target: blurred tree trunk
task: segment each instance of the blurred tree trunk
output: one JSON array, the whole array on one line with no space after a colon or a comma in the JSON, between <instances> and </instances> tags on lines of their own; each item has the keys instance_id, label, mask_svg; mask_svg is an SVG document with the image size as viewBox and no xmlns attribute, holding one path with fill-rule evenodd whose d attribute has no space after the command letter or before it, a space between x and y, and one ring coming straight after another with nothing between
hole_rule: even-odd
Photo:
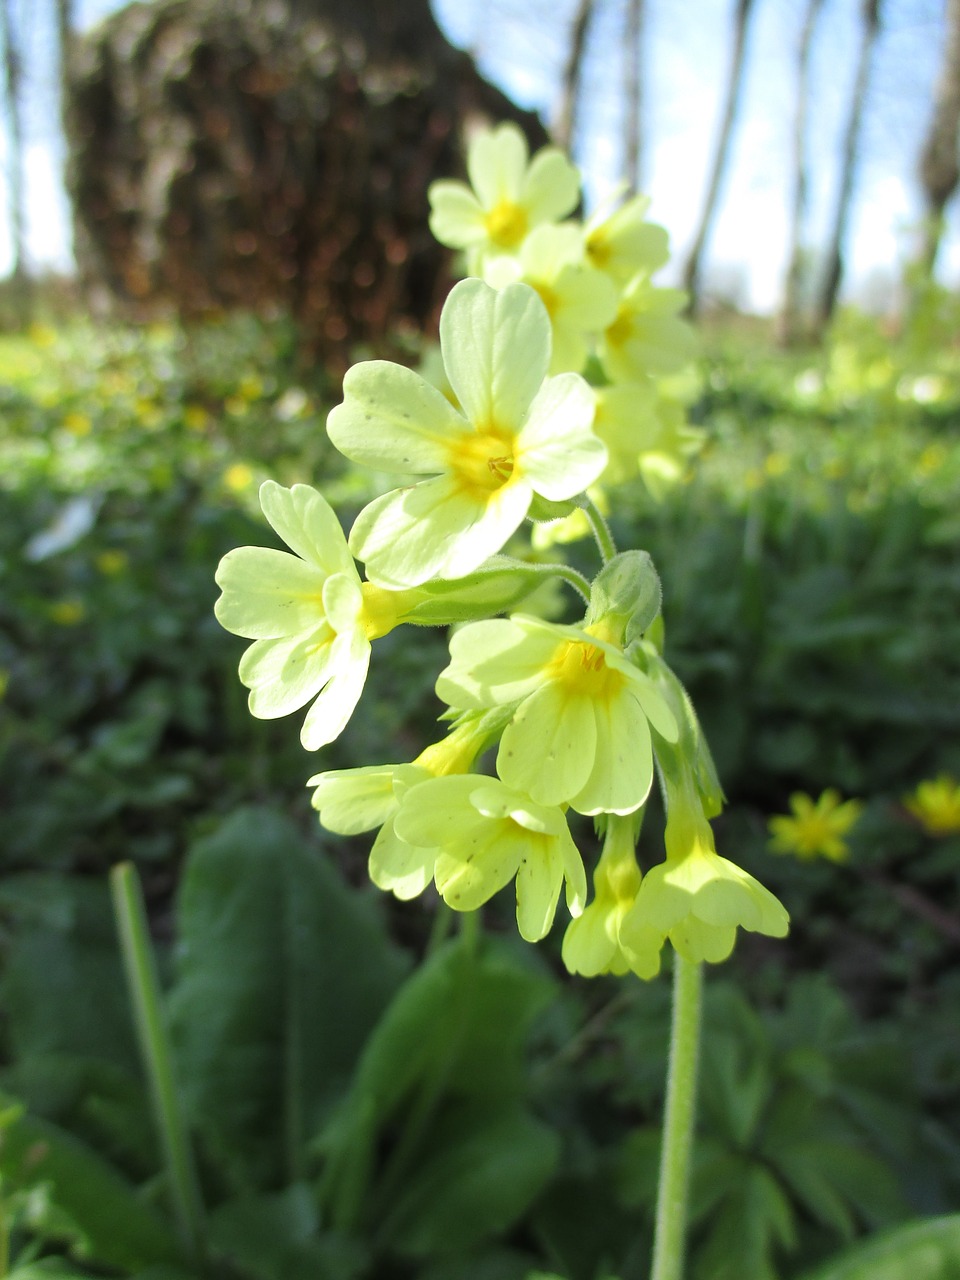
<instances>
[{"instance_id":1,"label":"blurred tree trunk","mask_svg":"<svg viewBox=\"0 0 960 1280\"><path fill-rule=\"evenodd\" d=\"M960 0L945 0L945 34L942 59L935 91L933 111L920 156L919 175L924 199L925 215L918 266L925 277L932 278L942 233L944 209L960 183Z\"/></svg>"},{"instance_id":2,"label":"blurred tree trunk","mask_svg":"<svg viewBox=\"0 0 960 1280\"><path fill-rule=\"evenodd\" d=\"M32 305L32 290L26 255L25 163L22 118L22 89L23 63L18 31L12 13L12 0L0 0L0 40L4 73L4 96L8 127L9 148L7 157L8 203L12 247L11 296L15 324L24 328L29 322Z\"/></svg>"},{"instance_id":3,"label":"blurred tree trunk","mask_svg":"<svg viewBox=\"0 0 960 1280\"><path fill-rule=\"evenodd\" d=\"M552 131L555 142L568 152L572 152L578 120L582 87L583 67L589 31L595 8L595 0L578 0L569 39L568 54L561 81L561 96L555 124Z\"/></svg>"},{"instance_id":4,"label":"blurred tree trunk","mask_svg":"<svg viewBox=\"0 0 960 1280\"><path fill-rule=\"evenodd\" d=\"M814 308L813 331L815 338L821 339L833 315L844 269L843 256L857 164L862 120L866 100L873 49L880 30L880 0L862 0L862 26L855 81L841 154L840 183L831 232L826 250L824 273Z\"/></svg>"},{"instance_id":5,"label":"blurred tree trunk","mask_svg":"<svg viewBox=\"0 0 960 1280\"><path fill-rule=\"evenodd\" d=\"M627 0L627 11L625 29L625 82L624 86L625 122L625 177L631 193L640 191L642 175L643 145L642 119L643 111L642 58L645 0Z\"/></svg>"},{"instance_id":6,"label":"blurred tree trunk","mask_svg":"<svg viewBox=\"0 0 960 1280\"><path fill-rule=\"evenodd\" d=\"M451 281L451 253L435 243L428 229L427 185L437 176L462 176L464 132L482 120L514 119L536 147L548 140L536 116L520 110L480 77L469 57L449 46L422 0L156 0L120 10L72 47L69 184L74 203L77 259L90 301L142 317L168 313L197 317L232 307L287 311L299 321L306 345L342 366L357 342L380 343L433 322Z\"/></svg>"},{"instance_id":7,"label":"blurred tree trunk","mask_svg":"<svg viewBox=\"0 0 960 1280\"><path fill-rule=\"evenodd\" d=\"M720 129L707 187L707 192L697 231L683 272L683 284L689 295L688 313L695 316L701 304L701 262L706 242L714 221L721 185L727 166L729 151L739 107L745 63L746 38L749 20L755 0L735 0L733 50Z\"/></svg>"},{"instance_id":8,"label":"blurred tree trunk","mask_svg":"<svg viewBox=\"0 0 960 1280\"><path fill-rule=\"evenodd\" d=\"M812 40L817 19L823 6L823 0L808 0L797 52L797 89L793 135L793 198L790 216L788 262L782 306L777 323L777 337L781 346L790 346L798 339L801 329L801 307L800 296L806 262L803 239L808 199L808 171L806 158L807 122L809 103L809 69Z\"/></svg>"}]
</instances>

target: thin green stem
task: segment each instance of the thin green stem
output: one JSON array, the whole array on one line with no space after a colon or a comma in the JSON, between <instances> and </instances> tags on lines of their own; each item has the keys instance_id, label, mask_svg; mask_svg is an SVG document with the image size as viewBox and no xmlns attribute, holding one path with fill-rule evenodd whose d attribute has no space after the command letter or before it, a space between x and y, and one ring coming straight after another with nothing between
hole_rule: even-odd
<instances>
[{"instance_id":1,"label":"thin green stem","mask_svg":"<svg viewBox=\"0 0 960 1280\"><path fill-rule=\"evenodd\" d=\"M651 1280L683 1280L689 1177L696 1109L697 1073L702 994L702 965L675 954L671 1040L668 1071Z\"/></svg>"},{"instance_id":2,"label":"thin green stem","mask_svg":"<svg viewBox=\"0 0 960 1280\"><path fill-rule=\"evenodd\" d=\"M578 499L590 525L604 563L612 559L618 552L608 524L595 504L586 494L582 499Z\"/></svg>"},{"instance_id":3,"label":"thin green stem","mask_svg":"<svg viewBox=\"0 0 960 1280\"><path fill-rule=\"evenodd\" d=\"M110 877L114 908L124 967L139 1045L149 1083L155 1119L166 1163L174 1210L183 1244L195 1265L203 1265L203 1209L185 1122L175 1082L171 1047L162 1007L161 995L154 954L150 942L145 908L137 872L131 863L123 863L113 867Z\"/></svg>"},{"instance_id":4,"label":"thin green stem","mask_svg":"<svg viewBox=\"0 0 960 1280\"><path fill-rule=\"evenodd\" d=\"M560 577L573 587L581 595L585 602L589 603L590 597L590 584L587 578L572 567L557 564L549 566L553 573Z\"/></svg>"}]
</instances>

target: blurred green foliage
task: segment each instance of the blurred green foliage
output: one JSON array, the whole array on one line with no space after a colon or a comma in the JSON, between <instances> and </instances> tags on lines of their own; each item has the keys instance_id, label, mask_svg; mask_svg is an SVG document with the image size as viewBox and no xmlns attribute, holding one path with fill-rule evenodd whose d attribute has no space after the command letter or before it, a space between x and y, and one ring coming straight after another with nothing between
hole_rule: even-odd
<instances>
[{"instance_id":1,"label":"blurred green foliage","mask_svg":"<svg viewBox=\"0 0 960 1280\"><path fill-rule=\"evenodd\" d=\"M324 415L339 394L322 372L299 368L289 327L237 318L201 329L95 330L81 324L0 341L0 995L1 1205L16 1280L106 1274L177 1280L197 1274L179 1242L123 981L104 872L132 858L146 884L179 1073L204 1189L209 1275L230 1280L523 1280L535 1270L574 1280L642 1280L649 1251L668 1012L666 984L561 981L552 942L535 952L504 939L509 902L491 903L487 938L446 941L432 906L378 901L364 884L365 840L321 845L303 785L313 770L411 758L432 737L445 635L393 633L382 641L358 715L319 765L299 747L293 724L252 721L235 671L242 645L212 620L215 563L231 546L272 541L255 503L260 478L318 483L348 518L367 495L325 442ZM794 916L786 943L749 938L709 984L692 1260L694 1279L855 1276L910 1255L947 1259L923 1280L945 1280L954 1246L912 1236L834 1271L824 1261L865 1232L953 1209L960 1194L960 1070L956 1048L959 834L930 838L901 804L920 779L960 772L960 351L940 340L947 299L938 296L899 339L862 317L844 316L823 354L776 354L752 331L711 336L699 384L687 388L709 441L688 482L658 506L638 487L616 493L613 521L621 545L649 549L663 580L668 651L702 715L731 805L717 823L718 845L777 892ZM846 864L800 863L768 854L766 821L796 789L816 794L828 786L866 801ZM653 820L644 833L648 858L659 857Z\"/></svg>"}]
</instances>

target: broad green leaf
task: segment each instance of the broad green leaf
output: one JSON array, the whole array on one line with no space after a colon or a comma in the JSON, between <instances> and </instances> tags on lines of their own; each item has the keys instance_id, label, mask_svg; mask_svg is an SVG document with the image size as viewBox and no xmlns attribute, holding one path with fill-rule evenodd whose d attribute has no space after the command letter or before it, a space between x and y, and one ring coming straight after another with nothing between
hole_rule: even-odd
<instances>
[{"instance_id":1,"label":"broad green leaf","mask_svg":"<svg viewBox=\"0 0 960 1280\"><path fill-rule=\"evenodd\" d=\"M853 1247L816 1270L805 1275L802 1280L923 1280L954 1280L960 1273L960 1214L906 1224Z\"/></svg>"},{"instance_id":2,"label":"broad green leaf","mask_svg":"<svg viewBox=\"0 0 960 1280\"><path fill-rule=\"evenodd\" d=\"M432 1099L434 1106L445 1091L464 1096L515 1097L523 1091L523 1050L531 1020L549 998L554 985L527 963L520 963L513 948L488 940L476 951L459 939L440 950L406 981L366 1045L348 1096L319 1142L326 1159L322 1196L336 1226L353 1228L368 1201L378 1134L397 1116L401 1127L414 1099Z\"/></svg>"},{"instance_id":3,"label":"broad green leaf","mask_svg":"<svg viewBox=\"0 0 960 1280\"><path fill-rule=\"evenodd\" d=\"M315 1193L309 1184L297 1181L276 1194L244 1196L228 1201L210 1215L208 1237L212 1250L244 1273L270 1280L286 1280L303 1275L314 1280L347 1280L361 1269L367 1259L363 1245L328 1232L321 1235Z\"/></svg>"},{"instance_id":4,"label":"broad green leaf","mask_svg":"<svg viewBox=\"0 0 960 1280\"><path fill-rule=\"evenodd\" d=\"M520 1106L470 1104L450 1110L436 1125L420 1160L394 1201L382 1227L396 1249L417 1256L466 1252L484 1239L502 1233L521 1217L556 1167L560 1152L560 1137Z\"/></svg>"},{"instance_id":5,"label":"broad green leaf","mask_svg":"<svg viewBox=\"0 0 960 1280\"><path fill-rule=\"evenodd\" d=\"M181 1253L171 1227L141 1199L136 1189L88 1146L51 1123L23 1114L6 1124L0 1138L0 1173L8 1189L43 1187L56 1213L76 1228L82 1253L98 1263L130 1272L155 1263L178 1263Z\"/></svg>"},{"instance_id":6,"label":"broad green leaf","mask_svg":"<svg viewBox=\"0 0 960 1280\"><path fill-rule=\"evenodd\" d=\"M265 808L240 810L191 850L179 896L176 981L169 998L179 1077L185 1090L188 1113L247 1186L268 1185L278 1177L294 1178L303 1165L306 1142L345 1085L368 1034L400 980L407 963L389 939L370 897L348 888L317 842L306 841L288 820Z\"/></svg>"},{"instance_id":7,"label":"broad green leaf","mask_svg":"<svg viewBox=\"0 0 960 1280\"><path fill-rule=\"evenodd\" d=\"M6 948L1 994L12 1057L25 1065L31 1058L52 1054L82 1055L129 1067L135 1076L139 1067L126 1001L108 890L102 881L55 875L26 874L8 879L0 889L0 904L14 923Z\"/></svg>"}]
</instances>

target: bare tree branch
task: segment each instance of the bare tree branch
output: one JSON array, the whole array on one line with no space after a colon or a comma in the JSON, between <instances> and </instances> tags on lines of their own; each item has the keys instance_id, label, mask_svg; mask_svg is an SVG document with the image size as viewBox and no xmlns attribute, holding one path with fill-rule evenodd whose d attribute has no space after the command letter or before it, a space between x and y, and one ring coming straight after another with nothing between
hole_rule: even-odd
<instances>
[{"instance_id":1,"label":"bare tree branch","mask_svg":"<svg viewBox=\"0 0 960 1280\"><path fill-rule=\"evenodd\" d=\"M843 273L843 250L849 219L859 148L862 119L866 100L873 49L880 29L880 0L863 0L861 37L855 81L841 155L840 183L821 287L814 309L814 333L821 337L833 314Z\"/></svg>"},{"instance_id":2,"label":"bare tree branch","mask_svg":"<svg viewBox=\"0 0 960 1280\"><path fill-rule=\"evenodd\" d=\"M642 63L643 31L645 15L645 0L627 0L624 59L625 63L624 92L625 133L625 154L624 175L632 193L637 193L641 185L643 150L642 126L643 104Z\"/></svg>"},{"instance_id":3,"label":"bare tree branch","mask_svg":"<svg viewBox=\"0 0 960 1280\"><path fill-rule=\"evenodd\" d=\"M562 77L560 106L552 133L557 144L570 153L577 124L585 53L588 33L595 9L595 0L578 0L569 39L568 54Z\"/></svg>"},{"instance_id":4,"label":"bare tree branch","mask_svg":"<svg viewBox=\"0 0 960 1280\"><path fill-rule=\"evenodd\" d=\"M738 112L744 72L747 28L755 0L735 0L733 52L727 84L721 125L707 188L707 192L696 235L684 269L683 283L689 294L689 313L695 315L700 305L700 283L701 261L706 242L714 220L722 181L727 167L729 150Z\"/></svg>"}]
</instances>

